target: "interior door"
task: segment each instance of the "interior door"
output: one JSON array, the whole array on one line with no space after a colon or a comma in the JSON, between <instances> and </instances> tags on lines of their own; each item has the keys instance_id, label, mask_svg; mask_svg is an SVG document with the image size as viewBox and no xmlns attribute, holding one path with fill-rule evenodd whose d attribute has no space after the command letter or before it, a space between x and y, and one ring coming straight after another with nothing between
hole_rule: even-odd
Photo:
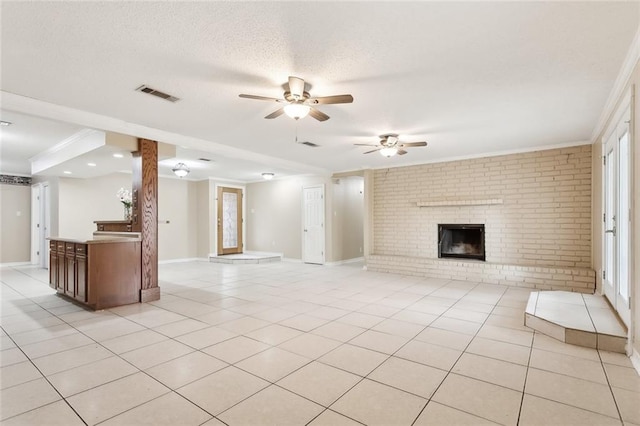
<instances>
[{"instance_id":1,"label":"interior door","mask_svg":"<svg viewBox=\"0 0 640 426\"><path fill-rule=\"evenodd\" d=\"M303 261L306 263L323 264L325 259L324 256L324 231L324 186L319 186L307 187L303 188Z\"/></svg>"},{"instance_id":2,"label":"interior door","mask_svg":"<svg viewBox=\"0 0 640 426\"><path fill-rule=\"evenodd\" d=\"M628 110L618 122L604 144L603 177L604 201L603 273L603 291L609 301L625 324L629 325L630 319L630 210L631 206L630 189L631 184L630 165L630 148L629 115Z\"/></svg>"},{"instance_id":3,"label":"interior door","mask_svg":"<svg viewBox=\"0 0 640 426\"><path fill-rule=\"evenodd\" d=\"M41 222L44 226L41 239L41 253L45 254L41 258L41 266L49 270L49 259L50 245L48 239L51 235L50 229L51 225L51 205L50 188L48 183L44 183L41 192L41 201L40 205L43 212L43 218Z\"/></svg>"},{"instance_id":4,"label":"interior door","mask_svg":"<svg viewBox=\"0 0 640 426\"><path fill-rule=\"evenodd\" d=\"M45 254L41 249L41 222L40 189L40 185L36 184L31 187L31 263L34 265L41 265L41 254Z\"/></svg>"},{"instance_id":5,"label":"interior door","mask_svg":"<svg viewBox=\"0 0 640 426\"><path fill-rule=\"evenodd\" d=\"M242 240L242 225L243 221L242 206L242 189L238 188L218 187L217 194L217 255L234 254L243 253Z\"/></svg>"}]
</instances>

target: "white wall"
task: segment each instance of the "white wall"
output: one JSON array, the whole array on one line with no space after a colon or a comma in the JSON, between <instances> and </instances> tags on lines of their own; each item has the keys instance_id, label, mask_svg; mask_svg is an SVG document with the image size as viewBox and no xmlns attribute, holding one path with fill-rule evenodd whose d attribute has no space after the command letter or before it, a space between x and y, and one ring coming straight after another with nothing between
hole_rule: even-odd
<instances>
[{"instance_id":1,"label":"white wall","mask_svg":"<svg viewBox=\"0 0 640 426\"><path fill-rule=\"evenodd\" d=\"M246 187L246 250L257 251L283 253L285 258L296 259L302 259L302 187L323 184L325 188L325 261L330 262L334 261L331 234L333 205L332 200L331 179L323 177L295 177L249 184Z\"/></svg>"},{"instance_id":2,"label":"white wall","mask_svg":"<svg viewBox=\"0 0 640 426\"><path fill-rule=\"evenodd\" d=\"M87 179L59 178L58 190L57 233L52 223L52 236L83 239L90 239L96 228L94 220L123 220L124 214L123 206L116 197L116 192L121 188L131 189L132 175L122 173L116 173L97 178ZM170 222L158 224L158 260L183 259L197 257L198 233L197 183L185 180L160 177L158 181L158 220Z\"/></svg>"},{"instance_id":3,"label":"white wall","mask_svg":"<svg viewBox=\"0 0 640 426\"><path fill-rule=\"evenodd\" d=\"M158 218L159 222L158 229L158 256L159 260L193 258L197 257L198 237L198 209L197 182L168 178L160 178L158 182Z\"/></svg>"},{"instance_id":4,"label":"white wall","mask_svg":"<svg viewBox=\"0 0 640 426\"><path fill-rule=\"evenodd\" d=\"M197 199L197 229L198 233L197 240L197 257L206 258L212 253L211 246L212 242L211 233L212 229L214 212L211 208L211 199L210 180L204 180L196 183Z\"/></svg>"},{"instance_id":5,"label":"white wall","mask_svg":"<svg viewBox=\"0 0 640 426\"><path fill-rule=\"evenodd\" d=\"M333 217L331 234L332 238L333 258L334 261L342 261L362 257L364 248L364 177L356 176L334 179L333 178L331 187L332 191L333 211Z\"/></svg>"}]
</instances>

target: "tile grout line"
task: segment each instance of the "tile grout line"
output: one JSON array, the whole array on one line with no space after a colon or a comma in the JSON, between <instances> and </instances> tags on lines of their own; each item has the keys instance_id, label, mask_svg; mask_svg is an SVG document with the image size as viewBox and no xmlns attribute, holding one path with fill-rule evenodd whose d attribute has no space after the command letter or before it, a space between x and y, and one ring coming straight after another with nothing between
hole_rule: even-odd
<instances>
[{"instance_id":1,"label":"tile grout line","mask_svg":"<svg viewBox=\"0 0 640 426\"><path fill-rule=\"evenodd\" d=\"M516 422L516 425L519 425L522 413L522 409L524 404L524 400L526 393L526 387L529 374L531 367L531 361L535 339L536 333L534 330L532 338L531 345L529 348L529 353L527 362L525 378L523 384L522 392L518 414Z\"/></svg>"},{"instance_id":2,"label":"tile grout line","mask_svg":"<svg viewBox=\"0 0 640 426\"><path fill-rule=\"evenodd\" d=\"M605 366L605 364L600 353L600 350L597 350L598 357L606 378L608 387L610 392L619 417L619 419L623 424L625 423L622 416L619 405L614 392L613 390L613 386L609 377L609 375Z\"/></svg>"},{"instance_id":3,"label":"tile grout line","mask_svg":"<svg viewBox=\"0 0 640 426\"><path fill-rule=\"evenodd\" d=\"M432 393L424 407L420 411L410 426L414 426L415 424L431 401L443 384L452 373L453 370L460 359L466 352L466 351L485 323L489 316L488 314L487 316L473 336L469 341L456 360L451 366L442 380ZM477 284L470 289L452 305L437 318L439 318L450 309L451 309L473 290L483 283L475 283ZM506 286L500 298L500 300L507 290ZM459 411L466 412L454 407L448 407ZM480 418L484 418L475 414L467 413ZM498 300L491 311L492 313L499 300ZM454 281L453 279L448 282ZM439 404L439 402L433 401Z\"/></svg>"},{"instance_id":4,"label":"tile grout line","mask_svg":"<svg viewBox=\"0 0 640 426\"><path fill-rule=\"evenodd\" d=\"M41 370L33 362L22 349L21 347L17 345L11 336L7 332L7 335L13 342L17 349L19 349L35 369L40 373L42 377L60 397L60 400L51 402L51 403L42 405L23 412L17 414L6 419L2 419L3 422L10 419L15 417L38 409L45 406L52 404L61 400L65 402L67 405L78 417L85 425L89 425L80 415L75 409L60 392L49 380L47 376L43 374ZM31 381L24 383L28 383L40 379L40 377ZM0 328L6 333L6 332L1 326Z\"/></svg>"}]
</instances>

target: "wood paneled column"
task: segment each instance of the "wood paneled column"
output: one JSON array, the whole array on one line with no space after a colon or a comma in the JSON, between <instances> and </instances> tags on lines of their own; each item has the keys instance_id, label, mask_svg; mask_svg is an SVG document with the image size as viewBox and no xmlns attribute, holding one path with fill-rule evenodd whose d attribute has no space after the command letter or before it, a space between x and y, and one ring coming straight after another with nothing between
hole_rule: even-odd
<instances>
[{"instance_id":1,"label":"wood paneled column","mask_svg":"<svg viewBox=\"0 0 640 426\"><path fill-rule=\"evenodd\" d=\"M140 302L148 302L160 299L160 289L158 285L158 179L157 142L145 139L138 139L138 151L133 153L133 168L132 231L141 233L142 242L141 265L141 279Z\"/></svg>"}]
</instances>

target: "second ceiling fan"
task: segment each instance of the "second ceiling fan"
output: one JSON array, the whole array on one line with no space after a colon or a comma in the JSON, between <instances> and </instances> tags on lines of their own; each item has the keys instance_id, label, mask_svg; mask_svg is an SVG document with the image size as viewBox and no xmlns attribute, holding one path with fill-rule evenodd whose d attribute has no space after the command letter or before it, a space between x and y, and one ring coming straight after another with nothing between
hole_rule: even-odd
<instances>
[{"instance_id":1,"label":"second ceiling fan","mask_svg":"<svg viewBox=\"0 0 640 426\"><path fill-rule=\"evenodd\" d=\"M319 121L327 121L330 117L312 106L322 104L332 104L353 103L353 97L349 94L338 95L319 97L311 97L309 93L304 90L305 84L303 79L291 76L288 79L288 90L285 90L282 99L255 95L243 94L238 95L242 98L270 101L287 104L265 117L267 119L273 119L285 114L296 120L309 115Z\"/></svg>"},{"instance_id":2,"label":"second ceiling fan","mask_svg":"<svg viewBox=\"0 0 640 426\"><path fill-rule=\"evenodd\" d=\"M422 147L427 146L427 142L423 141L415 142L400 142L398 134L391 133L380 135L379 145L373 144L353 144L357 146L364 146L377 147L374 149L363 153L367 154L375 152L380 152L382 156L389 157L396 155L403 155L407 153L406 148L413 147Z\"/></svg>"}]
</instances>

